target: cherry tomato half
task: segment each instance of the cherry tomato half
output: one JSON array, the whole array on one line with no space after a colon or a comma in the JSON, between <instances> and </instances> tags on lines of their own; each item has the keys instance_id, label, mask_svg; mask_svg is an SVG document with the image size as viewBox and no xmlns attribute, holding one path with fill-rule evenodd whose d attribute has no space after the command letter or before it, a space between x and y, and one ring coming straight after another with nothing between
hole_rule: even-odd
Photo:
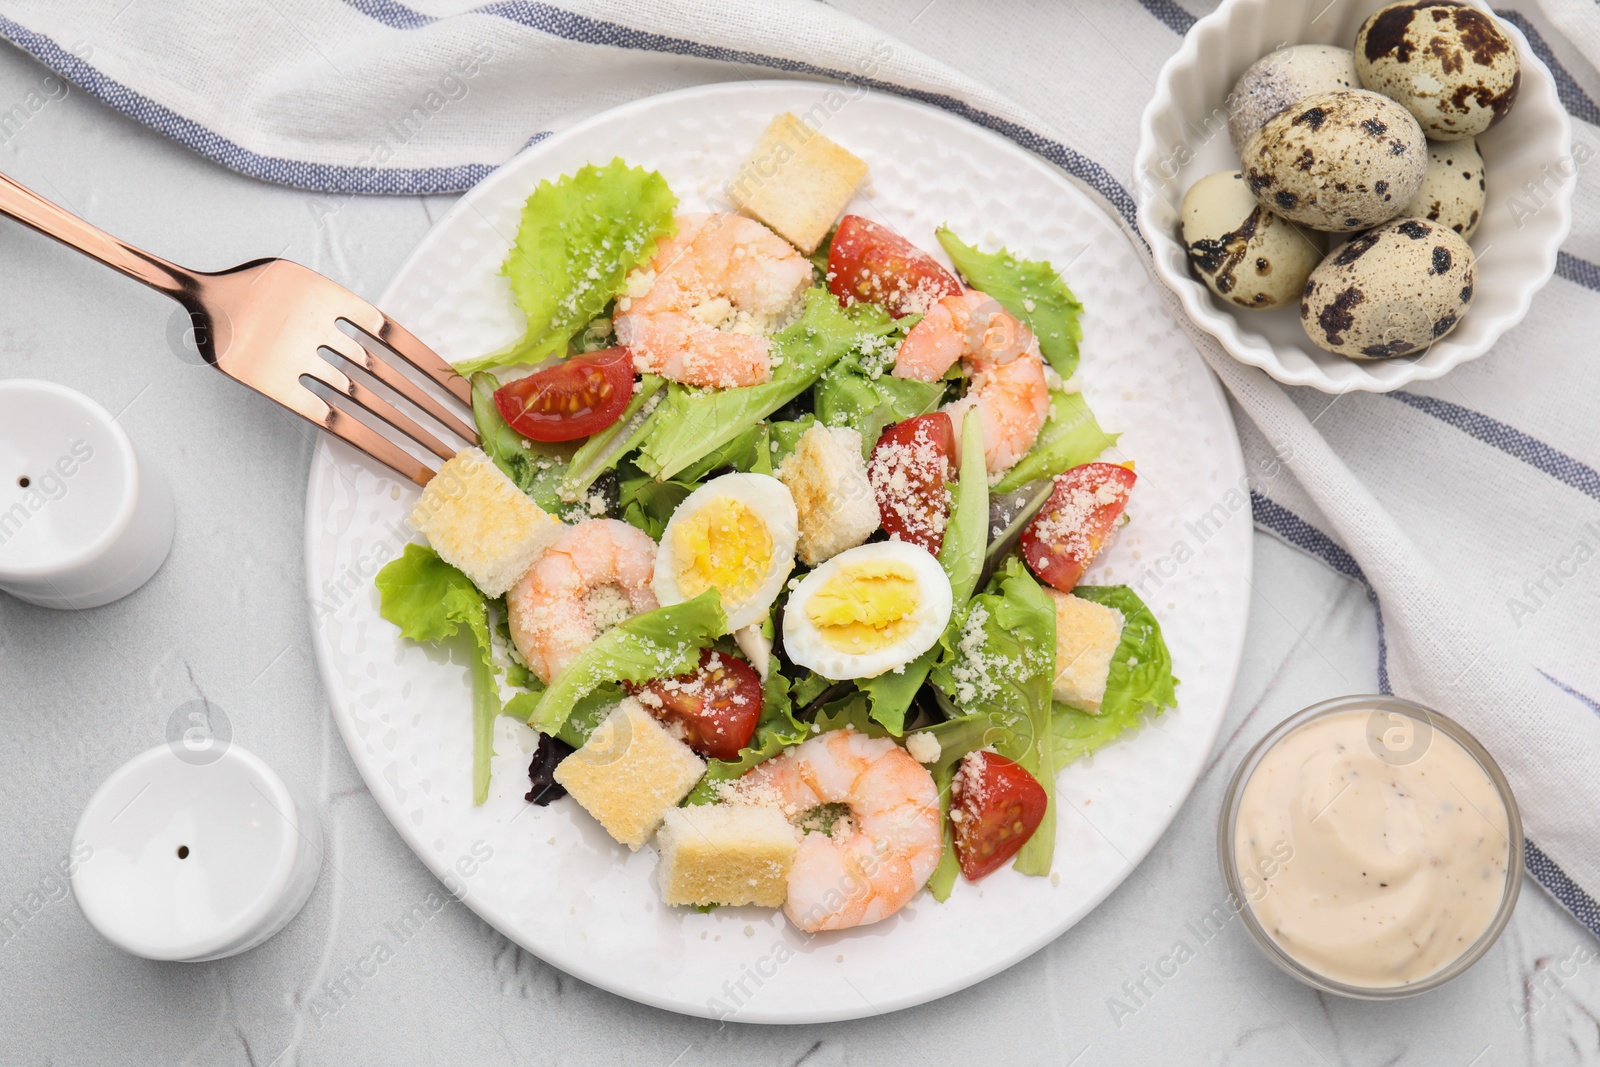
<instances>
[{"instance_id":1,"label":"cherry tomato half","mask_svg":"<svg viewBox=\"0 0 1600 1067\"><path fill-rule=\"evenodd\" d=\"M951 815L955 850L961 870L969 880L976 881L1008 862L1035 832L1045 815L1048 799L1043 787L1024 767L1009 759L990 752L978 751L965 756L951 786Z\"/></svg>"},{"instance_id":2,"label":"cherry tomato half","mask_svg":"<svg viewBox=\"0 0 1600 1067\"><path fill-rule=\"evenodd\" d=\"M1121 517L1136 476L1133 470L1115 464L1096 462L1077 467L1056 476L1054 492L1039 513L1025 528L1019 540L1023 555L1035 575L1063 593L1074 589Z\"/></svg>"},{"instance_id":3,"label":"cherry tomato half","mask_svg":"<svg viewBox=\"0 0 1600 1067\"><path fill-rule=\"evenodd\" d=\"M631 401L634 370L632 354L625 348L615 347L601 351L572 357L559 364L506 384L494 393L495 404L504 419L517 432L530 439L545 442L567 441L592 435L616 422Z\"/></svg>"},{"instance_id":4,"label":"cherry tomato half","mask_svg":"<svg viewBox=\"0 0 1600 1067\"><path fill-rule=\"evenodd\" d=\"M829 291L840 298L843 307L855 302L878 302L896 319L912 312L925 312L941 298L962 293L961 283L933 258L890 229L857 215L847 215L841 220L829 250L827 279Z\"/></svg>"},{"instance_id":5,"label":"cherry tomato half","mask_svg":"<svg viewBox=\"0 0 1600 1067\"><path fill-rule=\"evenodd\" d=\"M938 555L952 504L947 486L955 469L957 446L953 423L948 414L935 411L888 426L877 442L868 465L868 475L879 509L881 525L889 535Z\"/></svg>"},{"instance_id":6,"label":"cherry tomato half","mask_svg":"<svg viewBox=\"0 0 1600 1067\"><path fill-rule=\"evenodd\" d=\"M710 649L703 649L697 670L691 673L629 687L655 719L682 727L685 742L702 756L733 761L750 742L762 711L762 684L759 675L745 660Z\"/></svg>"}]
</instances>

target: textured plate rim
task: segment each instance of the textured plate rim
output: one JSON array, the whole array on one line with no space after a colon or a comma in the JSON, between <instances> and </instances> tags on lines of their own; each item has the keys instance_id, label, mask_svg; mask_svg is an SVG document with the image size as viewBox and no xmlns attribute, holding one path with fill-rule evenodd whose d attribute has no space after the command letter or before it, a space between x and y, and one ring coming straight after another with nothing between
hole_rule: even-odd
<instances>
[{"instance_id":1,"label":"textured plate rim","mask_svg":"<svg viewBox=\"0 0 1600 1067\"><path fill-rule=\"evenodd\" d=\"M1189 799L1221 727L1242 662L1251 604L1247 580L1240 596L1237 637L1220 673L1221 704L1189 758L1187 785L1166 812L1150 825L1141 847L1124 853L1128 867L1083 901L1077 912L1058 925L1047 925L994 964L854 1010L740 1010L736 1023L791 1025L849 1021L924 1004L965 989L1022 962L1081 922L1124 882L1162 838ZM461 196L432 226L398 268L377 304L390 304L396 282L438 244L447 225L473 209L472 197L495 182L510 180L527 161L607 124L666 102L700 103L721 93L749 91L816 92L827 83L765 78L758 83L720 81L645 97L593 115L529 146ZM308 473L305 520L307 593L316 662L340 736L364 784L401 840L434 876L444 882L451 877L450 865L414 836L408 821L358 752L359 739L351 735L355 723L344 706L348 697L337 684L330 646L317 625L314 608L318 594L309 557L318 515L312 508L319 465L339 462L330 455L332 439L320 433ZM620 980L613 969L591 967L584 956L534 947L510 931L519 929L488 902L469 895L461 901L494 929L549 964L589 984L629 1000L679 1014L715 1019L705 1006L644 993ZM1129 241L1129 250L1137 259L1143 252L1102 205L1065 172L1006 138L937 108L892 95L870 91L866 94L881 104L904 108L930 121L954 126L989 143L1070 189ZM1216 457L1231 484L1245 477L1245 465L1237 431L1219 381L1190 345L1200 387L1223 414L1218 426L1226 438L1215 446ZM1247 576L1253 567L1253 531L1245 529L1237 555Z\"/></svg>"}]
</instances>

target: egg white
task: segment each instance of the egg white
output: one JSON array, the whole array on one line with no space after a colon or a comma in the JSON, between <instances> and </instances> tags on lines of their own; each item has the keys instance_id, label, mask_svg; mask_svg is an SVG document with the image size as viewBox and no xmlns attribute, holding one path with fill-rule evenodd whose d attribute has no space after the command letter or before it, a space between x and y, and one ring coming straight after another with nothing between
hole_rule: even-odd
<instances>
[{"instance_id":1,"label":"egg white","mask_svg":"<svg viewBox=\"0 0 1600 1067\"><path fill-rule=\"evenodd\" d=\"M730 498L744 505L762 519L772 542L771 554L756 590L736 604L724 596L722 607L727 615L727 631L734 631L762 620L793 569L798 530L798 513L789 489L772 476L752 473L732 473L708 481L680 502L663 531L652 575L652 589L661 605L677 604L689 598L678 585L678 563L674 533L681 523L721 498Z\"/></svg>"},{"instance_id":2,"label":"egg white","mask_svg":"<svg viewBox=\"0 0 1600 1067\"><path fill-rule=\"evenodd\" d=\"M838 554L808 574L791 593L783 614L783 649L790 661L831 680L871 678L909 663L935 644L948 623L953 607L953 593L947 576L934 557L922 548L898 540L865 544ZM905 636L881 649L858 654L841 651L828 644L805 610L806 603L843 568L884 558L905 564L911 570L917 587L917 605L911 615L912 628Z\"/></svg>"}]
</instances>

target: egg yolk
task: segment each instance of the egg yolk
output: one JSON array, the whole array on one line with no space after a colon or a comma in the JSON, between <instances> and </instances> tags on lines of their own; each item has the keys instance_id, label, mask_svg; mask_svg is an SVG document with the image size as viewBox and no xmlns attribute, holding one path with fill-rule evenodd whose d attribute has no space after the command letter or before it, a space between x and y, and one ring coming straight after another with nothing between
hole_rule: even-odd
<instances>
[{"instance_id":1,"label":"egg yolk","mask_svg":"<svg viewBox=\"0 0 1600 1067\"><path fill-rule=\"evenodd\" d=\"M859 655L879 651L904 638L915 626L914 615L919 605L919 587L914 573L908 565L898 560L863 561L842 567L815 592L805 605L806 615L826 644L838 651Z\"/></svg>"},{"instance_id":2,"label":"egg yolk","mask_svg":"<svg viewBox=\"0 0 1600 1067\"><path fill-rule=\"evenodd\" d=\"M772 558L772 538L765 522L755 511L736 499L722 496L709 502L674 525L672 549L678 587L684 598L693 598L712 586L718 589L725 609L729 610L754 594L770 569Z\"/></svg>"}]
</instances>

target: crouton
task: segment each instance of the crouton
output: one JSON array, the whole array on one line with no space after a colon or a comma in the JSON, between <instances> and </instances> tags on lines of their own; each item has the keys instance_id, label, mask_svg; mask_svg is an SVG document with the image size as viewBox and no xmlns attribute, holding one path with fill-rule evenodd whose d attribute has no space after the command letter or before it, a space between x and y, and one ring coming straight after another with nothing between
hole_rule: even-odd
<instances>
[{"instance_id":1,"label":"crouton","mask_svg":"<svg viewBox=\"0 0 1600 1067\"><path fill-rule=\"evenodd\" d=\"M563 530L562 524L539 507L478 448L468 448L445 463L429 482L410 515L410 525L424 535L441 558L464 572L487 597L499 597L515 584Z\"/></svg>"},{"instance_id":2,"label":"crouton","mask_svg":"<svg viewBox=\"0 0 1600 1067\"><path fill-rule=\"evenodd\" d=\"M797 119L792 113L783 113L771 122L727 189L736 207L766 224L806 254L812 254L849 203L868 171L866 163Z\"/></svg>"},{"instance_id":3,"label":"crouton","mask_svg":"<svg viewBox=\"0 0 1600 1067\"><path fill-rule=\"evenodd\" d=\"M793 495L798 515L797 554L807 566L814 567L843 551L861 544L879 527L880 515L862 452L861 434L854 429L817 424L808 429L774 474Z\"/></svg>"},{"instance_id":4,"label":"crouton","mask_svg":"<svg viewBox=\"0 0 1600 1067\"><path fill-rule=\"evenodd\" d=\"M584 745L559 763L552 777L617 840L636 852L662 822L664 815L686 797L704 774L705 764L685 743L672 736L635 698L625 698L593 732Z\"/></svg>"},{"instance_id":5,"label":"crouton","mask_svg":"<svg viewBox=\"0 0 1600 1067\"><path fill-rule=\"evenodd\" d=\"M1052 693L1055 699L1092 714L1100 713L1112 658L1118 646L1125 623L1123 615L1114 608L1051 589L1046 589L1056 605L1056 672Z\"/></svg>"},{"instance_id":6,"label":"crouton","mask_svg":"<svg viewBox=\"0 0 1600 1067\"><path fill-rule=\"evenodd\" d=\"M700 805L669 809L657 837L660 858L657 874L663 901L670 905L755 905L780 908L787 896L787 877L799 843L799 835L778 809L756 806Z\"/></svg>"}]
</instances>

